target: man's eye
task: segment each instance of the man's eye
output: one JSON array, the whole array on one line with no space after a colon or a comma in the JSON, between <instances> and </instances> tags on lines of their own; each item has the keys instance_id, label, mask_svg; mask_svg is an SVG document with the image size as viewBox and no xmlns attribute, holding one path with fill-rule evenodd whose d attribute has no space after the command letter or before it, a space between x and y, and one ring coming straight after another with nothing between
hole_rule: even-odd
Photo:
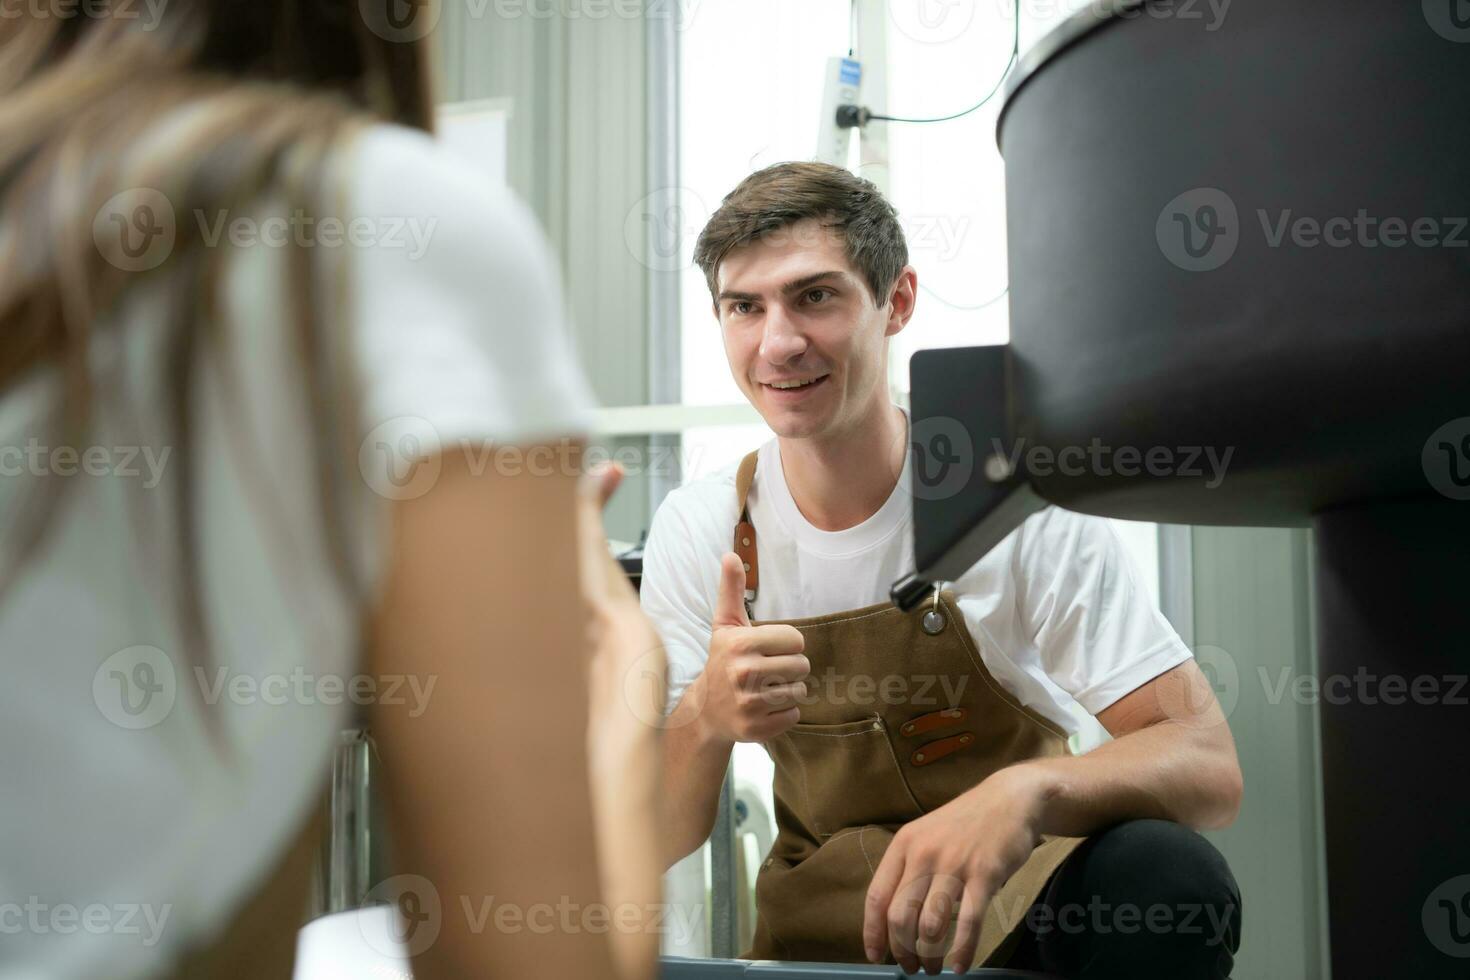
<instances>
[{"instance_id":1,"label":"man's eye","mask_svg":"<svg viewBox=\"0 0 1470 980\"><path fill-rule=\"evenodd\" d=\"M829 289L823 288L811 289L807 294L807 300L811 303L821 303L832 294Z\"/></svg>"},{"instance_id":2,"label":"man's eye","mask_svg":"<svg viewBox=\"0 0 1470 980\"><path fill-rule=\"evenodd\" d=\"M751 303L743 301L739 301L732 304L730 311L738 315L747 315L751 310Z\"/></svg>"}]
</instances>

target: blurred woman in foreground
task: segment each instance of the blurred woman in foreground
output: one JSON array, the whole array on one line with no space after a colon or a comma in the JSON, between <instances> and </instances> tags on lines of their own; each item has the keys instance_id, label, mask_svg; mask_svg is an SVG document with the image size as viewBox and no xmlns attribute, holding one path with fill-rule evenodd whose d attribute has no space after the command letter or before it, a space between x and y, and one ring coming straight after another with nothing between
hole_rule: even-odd
<instances>
[{"instance_id":1,"label":"blurred woman in foreground","mask_svg":"<svg viewBox=\"0 0 1470 980\"><path fill-rule=\"evenodd\" d=\"M653 772L663 656L603 545L595 495L579 490L580 450L592 402L568 344L552 257L527 211L434 145L422 42L402 41L394 0L171 0L165 5L88 3L63 16L41 4L15 5L0 22L0 500L4 510L0 590L0 830L0 908L23 910L0 945L0 975L59 977L287 977L316 849L328 761L340 730L365 713L383 754L397 871L439 903L432 942L408 942L418 977L651 977L658 943L651 931L499 929L482 907L650 905L657 900ZM600 782L589 786L589 736ZM657 683L623 684L632 669Z\"/></svg>"}]
</instances>

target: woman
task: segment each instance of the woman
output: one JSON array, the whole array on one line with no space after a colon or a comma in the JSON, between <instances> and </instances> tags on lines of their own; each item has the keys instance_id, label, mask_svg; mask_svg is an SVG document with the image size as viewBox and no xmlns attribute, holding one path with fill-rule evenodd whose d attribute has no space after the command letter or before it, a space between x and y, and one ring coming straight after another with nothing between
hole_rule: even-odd
<instances>
[{"instance_id":1,"label":"woman","mask_svg":"<svg viewBox=\"0 0 1470 980\"><path fill-rule=\"evenodd\" d=\"M606 556L595 507L577 480L591 398L568 350L551 256L525 209L444 156L432 142L423 47L391 39L395 0L176 0L12 7L0 21L0 506L5 507L0 602L0 835L0 975L66 977L287 977L317 842L326 769L338 732L365 715L382 749L397 871L414 883L410 925L434 901L433 934L406 935L418 977L651 975L657 949L652 931L506 928L497 906L651 904L657 894L651 725L662 696L622 680L633 669L662 682L662 652ZM589 740L602 781L589 787Z\"/></svg>"}]
</instances>

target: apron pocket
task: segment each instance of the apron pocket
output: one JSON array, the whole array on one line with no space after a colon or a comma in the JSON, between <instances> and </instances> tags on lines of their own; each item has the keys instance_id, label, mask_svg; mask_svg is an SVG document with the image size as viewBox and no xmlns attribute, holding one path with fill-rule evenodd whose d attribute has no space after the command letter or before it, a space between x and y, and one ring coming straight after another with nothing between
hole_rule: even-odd
<instances>
[{"instance_id":1,"label":"apron pocket","mask_svg":"<svg viewBox=\"0 0 1470 980\"><path fill-rule=\"evenodd\" d=\"M765 744L776 765L775 789L777 798L783 800L798 823L807 831L810 839L819 844L843 829L873 825L900 825L924 814L904 779L884 722L877 716L839 724L798 724Z\"/></svg>"},{"instance_id":2,"label":"apron pocket","mask_svg":"<svg viewBox=\"0 0 1470 980\"><path fill-rule=\"evenodd\" d=\"M797 864L776 856L766 862L756 880L758 920L750 958L759 959L867 963L861 937L866 895L872 876L893 838L893 830L874 826L843 831Z\"/></svg>"},{"instance_id":3,"label":"apron pocket","mask_svg":"<svg viewBox=\"0 0 1470 980\"><path fill-rule=\"evenodd\" d=\"M893 828L874 826L843 830L800 861L792 861L774 854L762 867L756 882L757 923L750 958L865 963L862 935L866 895L874 873L895 836ZM974 966L994 966L1008 958L1031 906L1043 895L1051 876L1085 838L1045 838L1026 862L991 899L984 914ZM954 910L944 943L947 951L954 940ZM891 953L884 962L894 962Z\"/></svg>"}]
</instances>

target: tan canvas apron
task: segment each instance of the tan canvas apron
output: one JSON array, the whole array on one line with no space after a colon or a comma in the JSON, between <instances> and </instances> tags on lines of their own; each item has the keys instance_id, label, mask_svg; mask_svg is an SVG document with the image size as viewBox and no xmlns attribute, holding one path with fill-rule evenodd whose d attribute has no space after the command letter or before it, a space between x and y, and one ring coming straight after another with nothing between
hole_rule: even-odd
<instances>
[{"instance_id":1,"label":"tan canvas apron","mask_svg":"<svg viewBox=\"0 0 1470 980\"><path fill-rule=\"evenodd\" d=\"M774 761L777 837L756 881L757 919L752 948L744 958L866 962L862 939L865 896L873 875L898 827L949 802L999 769L1027 759L1067 754L1066 735L1054 724L1018 703L988 672L949 592L907 614L889 602L824 616L786 621L802 632L812 673L799 724L764 745ZM1004 963L1025 914L1053 873L1084 838L1045 838L996 896L985 914L975 965ZM743 460L736 479L740 514L734 548L747 566L747 600L753 599L759 580L755 533L745 504L757 460L754 452Z\"/></svg>"}]
</instances>

